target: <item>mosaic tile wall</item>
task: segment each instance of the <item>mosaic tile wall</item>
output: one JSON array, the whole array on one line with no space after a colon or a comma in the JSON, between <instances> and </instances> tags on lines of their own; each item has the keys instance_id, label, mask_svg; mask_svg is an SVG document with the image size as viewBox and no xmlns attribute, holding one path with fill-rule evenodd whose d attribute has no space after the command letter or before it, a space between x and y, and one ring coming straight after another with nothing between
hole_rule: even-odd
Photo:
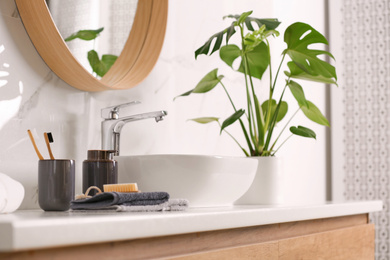
<instances>
[{"instance_id":1,"label":"mosaic tile wall","mask_svg":"<svg viewBox=\"0 0 390 260\"><path fill-rule=\"evenodd\" d=\"M376 259L390 259L390 241L389 236L390 228L389 199L390 152L390 32L390 3L386 0L344 0L341 8L343 28L343 52L344 60L342 65L344 70L343 77L345 82L343 103L344 109L344 129L345 133L344 142L344 169L345 173L344 182L344 197L348 200L383 200L385 209L381 212L372 214L371 219L376 225Z\"/></svg>"}]
</instances>

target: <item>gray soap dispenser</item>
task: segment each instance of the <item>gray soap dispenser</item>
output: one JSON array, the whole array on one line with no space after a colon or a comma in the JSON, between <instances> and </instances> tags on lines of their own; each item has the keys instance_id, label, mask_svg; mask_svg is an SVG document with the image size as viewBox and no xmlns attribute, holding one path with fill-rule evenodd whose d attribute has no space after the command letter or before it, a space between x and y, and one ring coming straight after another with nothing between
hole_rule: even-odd
<instances>
[{"instance_id":1,"label":"gray soap dispenser","mask_svg":"<svg viewBox=\"0 0 390 260\"><path fill-rule=\"evenodd\" d=\"M115 150L88 150L88 159L83 162L83 178L82 182L83 188L83 194L91 186L96 186L103 191L103 184L118 184L118 178L117 161L114 160L113 157L115 153ZM95 190L91 190L89 195L95 195L96 191Z\"/></svg>"}]
</instances>

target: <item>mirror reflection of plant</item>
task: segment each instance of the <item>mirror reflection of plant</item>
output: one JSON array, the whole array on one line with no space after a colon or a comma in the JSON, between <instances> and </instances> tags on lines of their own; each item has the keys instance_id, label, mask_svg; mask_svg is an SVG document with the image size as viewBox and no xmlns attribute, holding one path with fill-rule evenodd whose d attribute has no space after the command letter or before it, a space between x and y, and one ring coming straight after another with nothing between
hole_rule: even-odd
<instances>
[{"instance_id":1,"label":"mirror reflection of plant","mask_svg":"<svg viewBox=\"0 0 390 260\"><path fill-rule=\"evenodd\" d=\"M102 55L102 57L100 60L98 53L94 50L90 50L87 57L90 65L93 71L97 75L101 77L103 77L115 62L118 57L115 55L108 54ZM95 40L100 34L104 29L104 27L103 27L96 30L81 30L73 34L65 39L66 42L68 42L78 38L79 39L87 41Z\"/></svg>"},{"instance_id":2,"label":"mirror reflection of plant","mask_svg":"<svg viewBox=\"0 0 390 260\"><path fill-rule=\"evenodd\" d=\"M307 48L312 44L328 44L326 38L308 24L298 22L289 26L284 33L284 40L288 47L282 53L282 59L274 77L271 64L270 45L268 40L269 36L279 37L279 32L275 30L281 23L276 19L261 19L250 17L252 11L237 15L228 15L234 20L228 28L211 36L205 44L195 51L195 58L202 54L210 55L218 50L221 59L234 70L244 74L245 88L247 105L246 110L236 108L232 98L222 81L224 75L218 75L218 69L214 69L201 79L194 89L186 92L179 96L187 96L193 93L205 93L210 91L219 84L222 86L235 112L221 123L217 117L206 117L191 119L196 122L204 124L216 121L220 126L220 133L225 132L233 139L247 156L274 156L281 146L293 135L315 139L316 135L314 131L306 127L298 125L289 128L291 135L277 147L276 146L283 132L300 109L307 118L321 125L329 126L329 122L317 107L310 101L306 99L302 86L292 79L298 79L337 85L337 75L334 67L326 61L319 59L317 55L324 55L334 59L331 53L321 50ZM299 107L285 125L275 139L273 137L275 126L286 116L288 109L288 103L283 101L284 93L289 88ZM269 96L261 105L255 91L253 78L261 79L268 68L269 83ZM287 55L290 59L287 64L289 70L285 71L286 80L279 98L274 97L276 85L280 70ZM240 125L246 141L246 149L225 129L237 121ZM228 42L235 33L238 28L241 42L241 48ZM239 57L241 60L239 68L235 70L232 65ZM226 39L226 45L222 46L224 35ZM253 23L257 24L258 30L254 30ZM244 125L243 115L248 123ZM210 52L213 41L215 45Z\"/></svg>"}]
</instances>

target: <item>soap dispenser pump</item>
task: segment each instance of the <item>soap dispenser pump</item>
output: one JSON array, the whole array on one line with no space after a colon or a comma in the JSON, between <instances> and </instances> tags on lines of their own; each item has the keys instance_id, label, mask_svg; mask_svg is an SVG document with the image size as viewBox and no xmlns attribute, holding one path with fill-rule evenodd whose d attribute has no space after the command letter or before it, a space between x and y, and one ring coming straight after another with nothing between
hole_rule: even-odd
<instances>
[{"instance_id":1,"label":"soap dispenser pump","mask_svg":"<svg viewBox=\"0 0 390 260\"><path fill-rule=\"evenodd\" d=\"M88 150L88 159L83 162L83 179L82 183L83 187L83 194L91 186L96 186L103 191L103 184L118 184L118 178L117 161L113 159L113 157L116 151L114 150ZM95 195L96 191L92 190L89 195Z\"/></svg>"}]
</instances>

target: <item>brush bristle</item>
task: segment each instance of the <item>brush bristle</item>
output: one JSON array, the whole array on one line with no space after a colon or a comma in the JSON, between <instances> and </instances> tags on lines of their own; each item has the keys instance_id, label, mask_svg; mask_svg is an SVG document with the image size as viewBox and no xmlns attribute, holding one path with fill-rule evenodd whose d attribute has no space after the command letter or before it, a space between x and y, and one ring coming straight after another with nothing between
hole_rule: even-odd
<instances>
[{"instance_id":1,"label":"brush bristle","mask_svg":"<svg viewBox=\"0 0 390 260\"><path fill-rule=\"evenodd\" d=\"M48 139L50 143L53 143L54 142L52 134L49 132L48 134L47 132Z\"/></svg>"},{"instance_id":2,"label":"brush bristle","mask_svg":"<svg viewBox=\"0 0 390 260\"><path fill-rule=\"evenodd\" d=\"M103 185L103 188L104 192L139 192L138 188L137 183L127 183L123 184L107 184Z\"/></svg>"}]
</instances>

